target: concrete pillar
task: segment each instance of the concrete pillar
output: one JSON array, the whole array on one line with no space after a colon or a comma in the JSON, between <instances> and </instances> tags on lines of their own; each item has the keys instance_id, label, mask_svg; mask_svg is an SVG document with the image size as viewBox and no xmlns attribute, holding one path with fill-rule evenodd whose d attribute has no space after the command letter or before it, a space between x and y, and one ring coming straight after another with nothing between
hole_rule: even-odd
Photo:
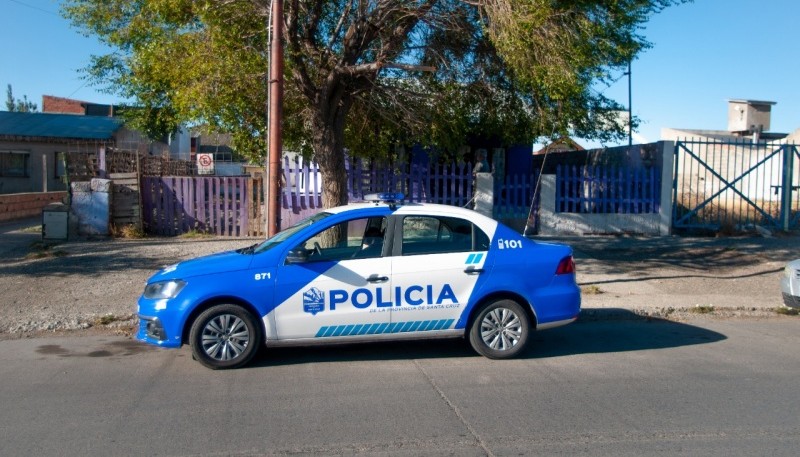
<instances>
[{"instance_id":1,"label":"concrete pillar","mask_svg":"<svg viewBox=\"0 0 800 457\"><path fill-rule=\"evenodd\" d=\"M555 212L556 184L556 175L541 175L540 194L539 223L539 235L558 235Z\"/></svg>"},{"instance_id":2,"label":"concrete pillar","mask_svg":"<svg viewBox=\"0 0 800 457\"><path fill-rule=\"evenodd\" d=\"M47 153L43 153L42 156L42 192L47 193L48 191L48 176L47 157Z\"/></svg>"},{"instance_id":3,"label":"concrete pillar","mask_svg":"<svg viewBox=\"0 0 800 457\"><path fill-rule=\"evenodd\" d=\"M663 164L661 172L661 198L659 220L659 231L662 236L666 236L671 234L671 230L673 206L673 184L675 170L674 169L674 152L675 144L671 141L659 142L662 147Z\"/></svg>"},{"instance_id":4,"label":"concrete pillar","mask_svg":"<svg viewBox=\"0 0 800 457\"><path fill-rule=\"evenodd\" d=\"M107 178L106 152L106 147L100 147L98 151L98 174L100 178Z\"/></svg>"},{"instance_id":5,"label":"concrete pillar","mask_svg":"<svg viewBox=\"0 0 800 457\"><path fill-rule=\"evenodd\" d=\"M474 201L474 210L488 217L493 218L493 192L494 190L493 177L491 173L476 173Z\"/></svg>"}]
</instances>

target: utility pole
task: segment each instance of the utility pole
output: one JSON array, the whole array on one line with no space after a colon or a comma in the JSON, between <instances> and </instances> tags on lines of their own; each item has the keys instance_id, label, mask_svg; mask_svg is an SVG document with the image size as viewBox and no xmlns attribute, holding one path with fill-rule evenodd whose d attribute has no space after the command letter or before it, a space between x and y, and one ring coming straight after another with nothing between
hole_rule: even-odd
<instances>
[{"instance_id":1,"label":"utility pole","mask_svg":"<svg viewBox=\"0 0 800 457\"><path fill-rule=\"evenodd\" d=\"M628 106L629 118L628 123L629 151L631 150L632 144L632 95L631 72L631 59L628 62L628 69L627 73L628 77Z\"/></svg>"},{"instance_id":2,"label":"utility pole","mask_svg":"<svg viewBox=\"0 0 800 457\"><path fill-rule=\"evenodd\" d=\"M280 206L280 162L282 154L282 127L283 85L283 50L281 41L282 35L282 0L272 0L272 32L270 56L269 80L270 90L269 124L268 179L267 208L267 237L271 237L279 232Z\"/></svg>"}]
</instances>

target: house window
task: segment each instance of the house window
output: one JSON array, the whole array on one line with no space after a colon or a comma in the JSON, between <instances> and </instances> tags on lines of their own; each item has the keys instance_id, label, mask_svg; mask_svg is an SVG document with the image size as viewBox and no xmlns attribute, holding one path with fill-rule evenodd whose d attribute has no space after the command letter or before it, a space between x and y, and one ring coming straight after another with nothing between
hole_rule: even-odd
<instances>
[{"instance_id":1,"label":"house window","mask_svg":"<svg viewBox=\"0 0 800 457\"><path fill-rule=\"evenodd\" d=\"M65 174L65 167L66 153L62 152L55 152L54 178L62 178Z\"/></svg>"},{"instance_id":2,"label":"house window","mask_svg":"<svg viewBox=\"0 0 800 457\"><path fill-rule=\"evenodd\" d=\"M9 151L0 151L0 176L5 177L29 177L29 167L30 155L28 152L20 151Z\"/></svg>"}]
</instances>

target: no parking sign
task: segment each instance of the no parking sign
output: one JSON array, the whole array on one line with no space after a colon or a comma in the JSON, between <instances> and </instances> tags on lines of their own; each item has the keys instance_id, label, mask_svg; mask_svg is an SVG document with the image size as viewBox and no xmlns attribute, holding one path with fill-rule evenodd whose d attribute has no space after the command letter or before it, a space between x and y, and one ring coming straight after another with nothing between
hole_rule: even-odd
<instances>
[{"instance_id":1,"label":"no parking sign","mask_svg":"<svg viewBox=\"0 0 800 457\"><path fill-rule=\"evenodd\" d=\"M197 162L197 168L198 174L207 175L214 174L214 163L213 154L203 153L201 154L197 154L196 158Z\"/></svg>"}]
</instances>

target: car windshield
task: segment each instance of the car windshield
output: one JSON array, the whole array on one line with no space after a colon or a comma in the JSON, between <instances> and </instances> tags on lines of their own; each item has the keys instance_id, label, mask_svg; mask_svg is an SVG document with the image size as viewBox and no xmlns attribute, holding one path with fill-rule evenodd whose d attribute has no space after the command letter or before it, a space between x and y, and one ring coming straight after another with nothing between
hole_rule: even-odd
<instances>
[{"instance_id":1,"label":"car windshield","mask_svg":"<svg viewBox=\"0 0 800 457\"><path fill-rule=\"evenodd\" d=\"M285 240L294 234L303 229L327 217L331 216L331 214L326 212L321 212L309 217L286 229L278 233L272 237L259 244L253 246L250 252L257 253L264 252L280 244Z\"/></svg>"}]
</instances>

